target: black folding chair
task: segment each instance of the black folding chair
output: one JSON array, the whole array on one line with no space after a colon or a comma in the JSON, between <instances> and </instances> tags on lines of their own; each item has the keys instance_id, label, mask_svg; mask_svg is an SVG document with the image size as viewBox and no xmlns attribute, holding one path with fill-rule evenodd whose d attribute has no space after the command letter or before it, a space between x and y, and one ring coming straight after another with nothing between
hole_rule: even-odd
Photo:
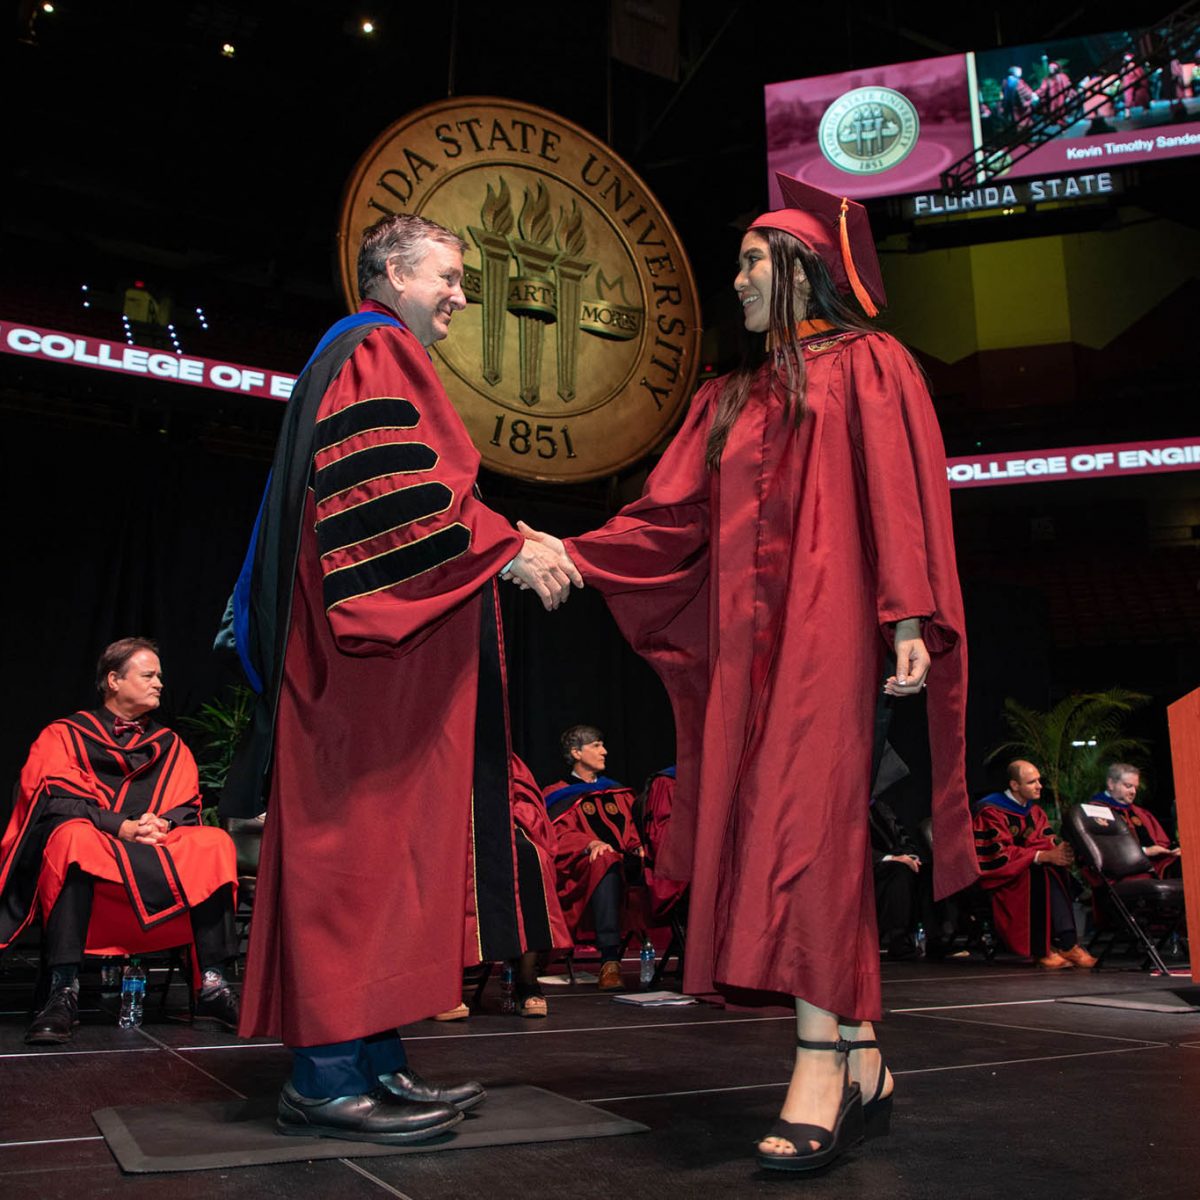
<instances>
[{"instance_id":1,"label":"black folding chair","mask_svg":"<svg viewBox=\"0 0 1200 1200\"><path fill-rule=\"evenodd\" d=\"M1154 875L1152 862L1144 853L1134 832L1119 817L1104 818L1089 814L1084 804L1074 804L1066 812L1063 829L1081 865L1088 867L1101 879L1101 888L1109 909L1118 916L1157 974L1171 974L1155 942L1134 914L1135 907L1160 915L1168 922L1166 937L1177 927L1183 911L1183 885L1180 879L1160 879ZM1111 940L1098 957L1102 960L1112 946Z\"/></svg>"}]
</instances>

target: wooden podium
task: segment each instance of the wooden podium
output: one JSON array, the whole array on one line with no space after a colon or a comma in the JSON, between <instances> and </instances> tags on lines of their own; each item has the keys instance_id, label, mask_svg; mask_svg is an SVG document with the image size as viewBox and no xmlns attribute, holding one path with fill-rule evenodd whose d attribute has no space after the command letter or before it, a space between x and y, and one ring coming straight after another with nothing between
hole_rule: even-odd
<instances>
[{"instance_id":1,"label":"wooden podium","mask_svg":"<svg viewBox=\"0 0 1200 1200\"><path fill-rule=\"evenodd\" d=\"M1200 687L1167 707L1168 716L1185 896L1192 980L1200 984L1200 945L1195 941L1200 935Z\"/></svg>"}]
</instances>

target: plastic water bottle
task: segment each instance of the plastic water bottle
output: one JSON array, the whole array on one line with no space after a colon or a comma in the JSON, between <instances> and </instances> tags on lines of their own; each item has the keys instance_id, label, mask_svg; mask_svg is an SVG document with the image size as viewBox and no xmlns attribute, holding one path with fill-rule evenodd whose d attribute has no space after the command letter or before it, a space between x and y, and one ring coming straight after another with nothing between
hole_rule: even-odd
<instances>
[{"instance_id":1,"label":"plastic water bottle","mask_svg":"<svg viewBox=\"0 0 1200 1200\"><path fill-rule=\"evenodd\" d=\"M915 932L914 940L917 957L922 958L926 957L927 941L927 937L925 928L923 923L918 923Z\"/></svg>"},{"instance_id":2,"label":"plastic water bottle","mask_svg":"<svg viewBox=\"0 0 1200 1200\"><path fill-rule=\"evenodd\" d=\"M990 959L994 956L996 949L996 939L990 921L984 920L981 942L986 957Z\"/></svg>"},{"instance_id":3,"label":"plastic water bottle","mask_svg":"<svg viewBox=\"0 0 1200 1200\"><path fill-rule=\"evenodd\" d=\"M510 1014L516 1011L515 993L515 972L511 963L505 962L502 966L500 977L501 1012Z\"/></svg>"},{"instance_id":4,"label":"plastic water bottle","mask_svg":"<svg viewBox=\"0 0 1200 1200\"><path fill-rule=\"evenodd\" d=\"M138 958L134 957L124 969L121 986L121 1004L118 1025L124 1029L140 1027L143 1021L144 999L147 975Z\"/></svg>"},{"instance_id":5,"label":"plastic water bottle","mask_svg":"<svg viewBox=\"0 0 1200 1200\"><path fill-rule=\"evenodd\" d=\"M122 980L122 968L118 959L112 958L105 958L102 962L100 970L101 990L103 994L110 995L120 991Z\"/></svg>"},{"instance_id":6,"label":"plastic water bottle","mask_svg":"<svg viewBox=\"0 0 1200 1200\"><path fill-rule=\"evenodd\" d=\"M639 976L641 989L648 989L654 980L656 952L651 940L647 937L644 941L640 953L640 969Z\"/></svg>"}]
</instances>

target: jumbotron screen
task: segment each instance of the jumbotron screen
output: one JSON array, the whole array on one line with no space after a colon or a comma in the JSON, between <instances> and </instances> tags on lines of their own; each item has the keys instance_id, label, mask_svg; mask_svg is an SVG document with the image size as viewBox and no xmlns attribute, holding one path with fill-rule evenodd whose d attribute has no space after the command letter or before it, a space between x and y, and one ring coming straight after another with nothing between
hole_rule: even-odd
<instances>
[{"instance_id":1,"label":"jumbotron screen","mask_svg":"<svg viewBox=\"0 0 1200 1200\"><path fill-rule=\"evenodd\" d=\"M1200 60L1178 61L1152 71L1137 63L1137 44L1132 33L1116 32L1010 48L965 53L768 85L765 92L770 197L772 208L782 203L774 175L777 170L822 188L858 199L940 190L940 174L1002 129L1020 129L1039 115L1052 118L1051 137L998 177L1002 180L1098 171L1200 152ZM1136 65L1119 79L1111 67L1129 54ZM1101 78L1101 93L1082 100L1080 89Z\"/></svg>"}]
</instances>

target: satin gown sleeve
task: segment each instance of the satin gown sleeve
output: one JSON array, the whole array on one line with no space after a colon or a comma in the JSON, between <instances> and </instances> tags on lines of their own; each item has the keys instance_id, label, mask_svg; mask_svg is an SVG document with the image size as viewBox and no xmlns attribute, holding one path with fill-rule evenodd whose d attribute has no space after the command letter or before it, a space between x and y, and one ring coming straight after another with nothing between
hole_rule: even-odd
<instances>
[{"instance_id":1,"label":"satin gown sleeve","mask_svg":"<svg viewBox=\"0 0 1200 1200\"><path fill-rule=\"evenodd\" d=\"M882 635L892 644L896 620L922 617L922 636L934 662L926 685L934 786L932 799L934 892L940 899L970 885L977 876L964 768L967 665L964 616L957 572L945 455L940 429L923 375L909 353L890 335L874 333L854 339L846 356L850 427L864 488L864 542L875 557L876 615Z\"/></svg>"},{"instance_id":2,"label":"satin gown sleeve","mask_svg":"<svg viewBox=\"0 0 1200 1200\"><path fill-rule=\"evenodd\" d=\"M616 622L631 646L650 663L668 690L674 716L679 785L676 804L681 815L694 811L709 674L709 585L712 478L705 462L706 443L721 383L711 380L697 392L685 421L647 481L644 493L598 530L567 541L567 549L588 584L604 594Z\"/></svg>"},{"instance_id":3,"label":"satin gown sleeve","mask_svg":"<svg viewBox=\"0 0 1200 1200\"><path fill-rule=\"evenodd\" d=\"M908 353L892 338L877 334L855 339L849 351L852 432L865 486L868 541L875 555L876 607L881 629L890 640L895 621L909 617L923 617L922 635L931 653L940 653L958 641L962 613L956 603L952 612L939 611L938 595L957 600L958 593L945 462L940 429L922 374Z\"/></svg>"}]
</instances>

